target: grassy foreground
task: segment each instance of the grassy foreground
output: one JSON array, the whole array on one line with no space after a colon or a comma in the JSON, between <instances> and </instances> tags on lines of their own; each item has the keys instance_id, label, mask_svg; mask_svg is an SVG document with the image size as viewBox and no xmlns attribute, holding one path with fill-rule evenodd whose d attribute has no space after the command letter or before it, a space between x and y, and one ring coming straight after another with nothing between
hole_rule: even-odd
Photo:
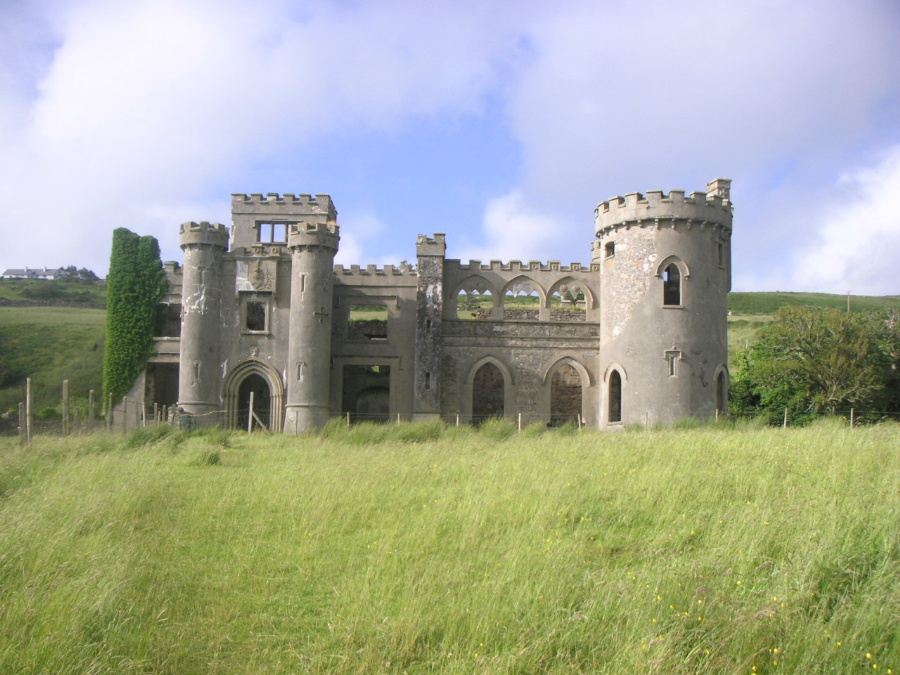
<instances>
[{"instance_id":1,"label":"grassy foreground","mask_svg":"<svg viewBox=\"0 0 900 675\"><path fill-rule=\"evenodd\" d=\"M603 673L900 673L900 425L850 429L832 423L801 429L704 429L591 434L498 435L458 429L403 426L403 441L360 432L311 438L169 433L39 440L29 449L0 439L0 672L31 673L582 672Z\"/></svg>"}]
</instances>

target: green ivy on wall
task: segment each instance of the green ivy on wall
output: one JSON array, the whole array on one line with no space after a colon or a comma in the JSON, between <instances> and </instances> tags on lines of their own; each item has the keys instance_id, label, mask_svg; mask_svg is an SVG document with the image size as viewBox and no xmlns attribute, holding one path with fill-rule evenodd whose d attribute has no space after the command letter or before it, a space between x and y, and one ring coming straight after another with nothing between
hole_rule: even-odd
<instances>
[{"instance_id":1,"label":"green ivy on wall","mask_svg":"<svg viewBox=\"0 0 900 675\"><path fill-rule=\"evenodd\" d=\"M167 285L157 240L151 236L140 236L124 228L114 230L107 286L107 307L106 340L103 374L105 401L111 394L114 402L120 400L131 388L152 354L158 307L166 292Z\"/></svg>"}]
</instances>

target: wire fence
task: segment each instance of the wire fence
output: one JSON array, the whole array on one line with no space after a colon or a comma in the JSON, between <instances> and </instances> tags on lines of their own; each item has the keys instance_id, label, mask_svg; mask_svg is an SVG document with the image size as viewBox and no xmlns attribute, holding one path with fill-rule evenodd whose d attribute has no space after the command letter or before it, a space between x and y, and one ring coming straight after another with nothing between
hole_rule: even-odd
<instances>
[{"instance_id":1,"label":"wire fence","mask_svg":"<svg viewBox=\"0 0 900 675\"><path fill-rule=\"evenodd\" d=\"M163 405L124 398L114 403L110 400L101 401L94 391L69 392L67 380L56 391L58 403L52 405L48 386L33 386L29 380L23 392L23 401L0 415L0 436L18 436L25 442L35 435L71 435L86 434L101 430L127 432L136 428L157 424L170 424L187 431L200 427L225 426L228 418L236 429L251 432L272 432L270 411L264 407L256 409L250 401L227 418L225 410L216 410L200 415L188 415L175 405ZM779 412L761 411L716 416L716 422L733 423L755 421L768 426L794 427L805 426L821 418L841 419L851 427L868 425L889 421L900 422L900 411L880 411L849 409L826 412L788 409ZM503 417L512 421L519 431L536 425L548 428L573 427L580 430L586 428L582 415L545 415L517 412ZM350 426L366 423L385 424L411 423L421 419L421 414L340 412L331 414L330 419L340 419ZM481 426L498 415L446 414L439 417L447 426ZM684 420L684 426L704 424L697 420Z\"/></svg>"}]
</instances>

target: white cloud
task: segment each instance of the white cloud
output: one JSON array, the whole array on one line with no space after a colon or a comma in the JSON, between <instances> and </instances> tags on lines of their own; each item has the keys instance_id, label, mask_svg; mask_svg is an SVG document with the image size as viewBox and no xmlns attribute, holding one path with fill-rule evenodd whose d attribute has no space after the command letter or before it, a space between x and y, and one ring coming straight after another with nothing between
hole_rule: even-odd
<instances>
[{"instance_id":1,"label":"white cloud","mask_svg":"<svg viewBox=\"0 0 900 675\"><path fill-rule=\"evenodd\" d=\"M796 264L792 288L798 290L871 295L900 294L898 274L900 267L900 212L897 208L897 198L900 193L900 145L895 145L876 165L847 172L841 177L830 200L810 215L813 222L808 243Z\"/></svg>"}]
</instances>

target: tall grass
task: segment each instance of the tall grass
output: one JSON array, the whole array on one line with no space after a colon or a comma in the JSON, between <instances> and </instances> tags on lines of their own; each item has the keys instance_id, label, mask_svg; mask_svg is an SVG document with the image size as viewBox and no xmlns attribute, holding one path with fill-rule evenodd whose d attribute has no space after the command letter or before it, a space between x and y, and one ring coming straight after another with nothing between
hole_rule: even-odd
<instances>
[{"instance_id":1,"label":"tall grass","mask_svg":"<svg viewBox=\"0 0 900 675\"><path fill-rule=\"evenodd\" d=\"M557 672L656 673L892 672L900 668L900 536L897 529L900 429L895 424L853 430L824 424L798 430L690 428L611 434L512 434L503 438L451 427L412 432L405 441L382 436L380 443L360 443L336 428L326 437L301 437L166 433L121 441L106 435L66 440L41 439L27 450L6 442L0 453L0 672L37 673Z\"/></svg>"}]
</instances>

